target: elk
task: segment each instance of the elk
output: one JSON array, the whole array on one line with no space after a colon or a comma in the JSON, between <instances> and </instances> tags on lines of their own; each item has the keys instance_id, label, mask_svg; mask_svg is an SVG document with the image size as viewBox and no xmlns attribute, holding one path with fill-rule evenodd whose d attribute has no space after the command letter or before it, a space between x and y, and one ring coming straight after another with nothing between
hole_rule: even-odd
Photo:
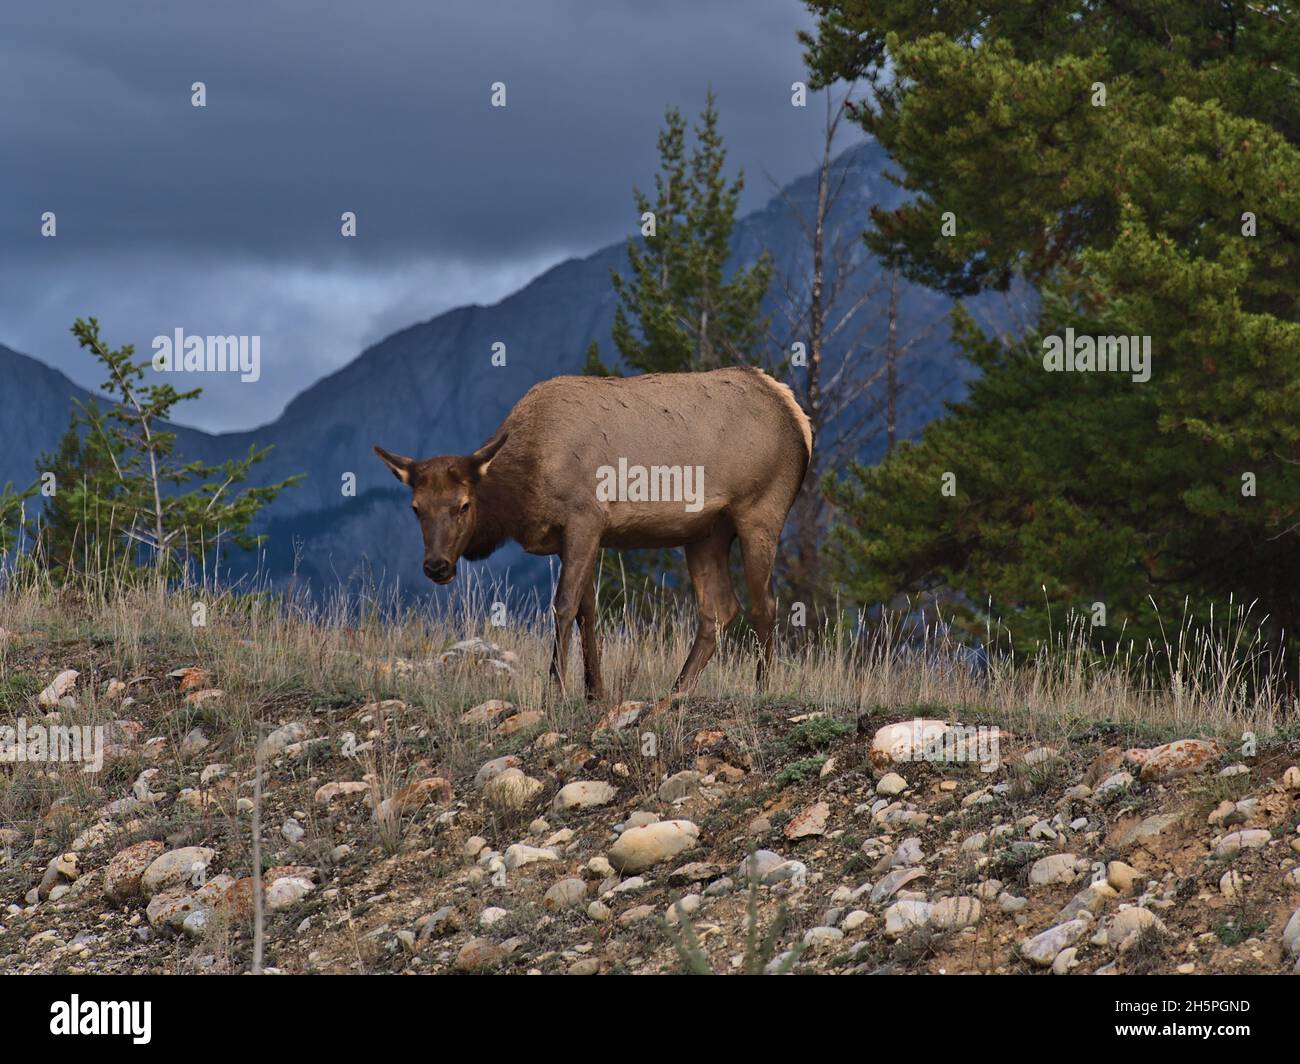
<instances>
[{"instance_id":1,"label":"elk","mask_svg":"<svg viewBox=\"0 0 1300 1064\"><path fill-rule=\"evenodd\" d=\"M760 693L772 662L775 604L770 580L782 529L812 457L812 428L789 388L755 368L735 367L703 372L612 378L562 376L536 384L520 399L491 438L472 454L413 459L375 447L375 453L410 491L424 542L423 572L438 585L452 581L459 559L480 560L511 539L532 555L560 555L561 571L554 597L555 636L550 675L563 693L572 625L578 622L587 699L605 702L596 629L594 574L600 548L683 548L698 607L698 625L692 647L666 701L693 693L700 673L715 652L719 633L740 611L728 566L732 544L738 538L759 648L756 681Z\"/></svg>"}]
</instances>

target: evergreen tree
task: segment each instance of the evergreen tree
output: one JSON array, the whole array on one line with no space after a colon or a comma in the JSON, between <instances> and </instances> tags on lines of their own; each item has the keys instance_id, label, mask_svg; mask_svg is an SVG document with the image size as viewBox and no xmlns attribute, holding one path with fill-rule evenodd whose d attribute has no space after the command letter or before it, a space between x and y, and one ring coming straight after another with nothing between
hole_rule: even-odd
<instances>
[{"instance_id":1,"label":"evergreen tree","mask_svg":"<svg viewBox=\"0 0 1300 1064\"><path fill-rule=\"evenodd\" d=\"M246 457L214 466L199 461L181 462L174 454L175 434L166 427L175 405L200 396L201 389L178 391L170 384L142 384L148 362L135 362L130 344L113 350L102 340L97 319L77 320L72 329L80 345L100 361L108 376L102 388L114 402L105 412L93 401L78 405L57 453L47 461L55 475L54 494L47 499L41 539L46 562L57 570L92 568L99 571L124 560L129 564L143 562L162 573L174 575L191 563L214 562L230 544L250 550L261 541L247 530L259 510L301 477L296 475L276 484L241 488L254 465L264 459L270 449L251 447Z\"/></svg>"},{"instance_id":2,"label":"evergreen tree","mask_svg":"<svg viewBox=\"0 0 1300 1064\"><path fill-rule=\"evenodd\" d=\"M1160 636L1146 597L1177 614L1185 597L1202 616L1211 603L1256 601L1275 626L1294 632L1300 614L1300 194L1300 14L1295 5L1149 3L1137 7L1072 3L942 5L811 0L819 28L805 42L818 81L860 76L873 84L873 100L854 117L891 152L913 197L895 212L876 212L868 243L915 279L956 295L1005 286L1019 273L1044 293L1038 328L1018 343L989 340L958 314L954 336L984 374L964 402L873 470L855 467L832 490L845 520L836 534L838 573L853 594L870 603L919 586L949 586L1001 616L1041 619L1045 596L1056 608L1104 602L1108 618L1096 637ZM1046 372L1044 342L1070 328L1080 335L1150 337L1150 380L1112 372Z\"/></svg>"},{"instance_id":3,"label":"evergreen tree","mask_svg":"<svg viewBox=\"0 0 1300 1064\"><path fill-rule=\"evenodd\" d=\"M729 181L725 173L726 154L719 128L715 96L710 92L688 152L686 121L677 109L668 108L658 142L661 169L655 178L655 199L634 188L634 199L644 235L628 241L629 277L612 272L611 280L619 301L611 333L621 358L621 366L609 367L602 361L596 340L587 350L586 373L599 376L622 375L624 369L639 372L682 372L713 369L733 364L760 365L769 324L761 306L773 273L766 253L750 266L727 269L737 206L744 186L742 173ZM655 585L682 586L686 579L680 552L648 551L615 559L602 552L600 579L605 584L643 597Z\"/></svg>"},{"instance_id":4,"label":"evergreen tree","mask_svg":"<svg viewBox=\"0 0 1300 1064\"><path fill-rule=\"evenodd\" d=\"M629 277L612 272L612 282L619 301L611 334L626 369L644 372L681 372L760 362L768 323L760 308L772 275L767 254L748 267L735 267L728 278L726 270L743 174L729 182L724 172L726 153L719 130L715 96L711 92L694 132L694 145L687 156L686 124L679 111L669 108L658 141L660 172L656 175L654 201L638 189L633 193L645 236L628 240ZM588 373L608 374L594 342L587 355Z\"/></svg>"}]
</instances>

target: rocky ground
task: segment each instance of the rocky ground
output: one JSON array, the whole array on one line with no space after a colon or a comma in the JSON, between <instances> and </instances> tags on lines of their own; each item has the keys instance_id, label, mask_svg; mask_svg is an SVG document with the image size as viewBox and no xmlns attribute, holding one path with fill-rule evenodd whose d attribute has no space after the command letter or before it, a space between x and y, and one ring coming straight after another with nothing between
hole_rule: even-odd
<instances>
[{"instance_id":1,"label":"rocky ground","mask_svg":"<svg viewBox=\"0 0 1300 1064\"><path fill-rule=\"evenodd\" d=\"M927 738L948 733L933 708L903 706L864 714L769 699L744 705L695 699L647 721L646 703L625 703L606 713L572 705L562 720L500 699L444 707L440 721L398 699L318 704L293 692L268 692L253 736L223 717L222 678L188 662L166 661L119 677L108 664L71 673L58 660L96 661L95 648L33 647L12 657L1 724L21 714L32 724L73 718L91 701L108 720L108 761L97 775L64 766L0 765L0 970L10 973L240 972L251 967L255 868L261 866L267 967L283 973L543 972L575 974L774 971L822 973L1300 973L1300 740L1284 737L1242 750L1186 734L1145 736L1104 724L1080 725L1053 741L1003 734L985 762L926 760L911 722L925 717ZM473 668L488 678L509 676L511 656L483 643L466 643L435 662L383 662L385 670ZM252 849L254 814L261 823L260 855Z\"/></svg>"}]
</instances>

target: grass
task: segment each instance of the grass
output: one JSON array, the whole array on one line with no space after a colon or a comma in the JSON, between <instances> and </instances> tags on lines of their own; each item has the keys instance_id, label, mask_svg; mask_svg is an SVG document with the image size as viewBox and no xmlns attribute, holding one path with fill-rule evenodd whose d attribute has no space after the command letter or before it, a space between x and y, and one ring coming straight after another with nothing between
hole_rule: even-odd
<instances>
[{"instance_id":1,"label":"grass","mask_svg":"<svg viewBox=\"0 0 1300 1064\"><path fill-rule=\"evenodd\" d=\"M586 740L600 712L572 692L564 698L548 680L553 625L546 610L516 606L504 628L490 623L499 590L468 577L442 612L373 592L314 606L299 597L202 585L166 587L107 579L58 583L29 568L0 575L0 707L6 717L44 718L36 696L58 670L78 669L77 708L63 711L63 724L106 725L124 713L104 692L109 679L120 679L176 740L196 724L225 745L223 758L251 750L259 726L303 719L333 730L361 727L348 716L363 704L398 698L391 742L381 740L372 770L383 799L408 782L413 763L449 777L477 769L486 733L458 722L464 709L494 697L545 713L544 729ZM1294 733L1298 723L1281 679L1264 664L1275 660L1248 634L1249 611L1238 608L1229 623L1198 629L1186 618L1164 646L1093 653L1080 626L1067 623L1026 660L997 651L991 628L987 664L977 669L939 620L904 639L904 617L887 615L871 626L835 622L819 629L778 626L777 657L764 695L754 693L752 635L731 633L703 675L695 703L715 707L758 758L773 757L774 788L804 780L821 770L823 751L852 732L859 717L941 716L965 722L994 722L1020 736L1060 745L1085 736L1120 745L1201 733L1233 741L1249 730L1261 739ZM621 698L656 699L668 690L688 651L696 628L691 604L665 596L647 605L605 610L600 632L606 684ZM54 793L86 794L105 785L63 765L52 779L25 765L0 781L0 825L38 818ZM682 714L656 719L657 753L649 761L630 736L621 757L637 775L689 767L694 757ZM483 638L515 657L511 675L464 663L439 664L439 655L455 642ZM196 707L186 703L165 672L188 664L206 667L226 696ZM747 740L808 711L822 714L789 727L776 748ZM401 823L386 821L375 826L390 848L400 845ZM579 683L580 659L575 640L568 681ZM1025 789L1038 790L1046 768L1026 774ZM192 624L199 603L207 623Z\"/></svg>"}]
</instances>

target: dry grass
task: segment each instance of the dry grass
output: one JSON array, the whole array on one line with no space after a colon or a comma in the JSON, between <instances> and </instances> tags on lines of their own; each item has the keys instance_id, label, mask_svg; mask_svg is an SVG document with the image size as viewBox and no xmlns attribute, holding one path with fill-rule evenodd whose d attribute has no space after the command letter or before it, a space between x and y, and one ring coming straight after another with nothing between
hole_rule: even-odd
<instances>
[{"instance_id":1,"label":"dry grass","mask_svg":"<svg viewBox=\"0 0 1300 1064\"><path fill-rule=\"evenodd\" d=\"M190 587L165 590L106 582L56 587L40 576L0 578L0 655L0 709L39 717L35 694L57 668L79 668L87 676L133 678L164 666L201 665L211 670L226 697L209 707L189 707L177 699L172 730L177 739L196 722L251 744L259 721L277 722L320 707L346 709L394 697L424 715L440 767L462 768L473 756L475 736L457 723L461 710L491 697L544 710L550 728L575 735L589 727L597 711L575 696L564 700L548 681L551 622L542 610L516 610L503 628L491 624L493 589L471 582L442 614L374 598L315 607L281 596ZM727 638L696 693L729 704L741 728L751 713L792 705L842 714L917 712L990 722L1047 740L1063 740L1104 720L1133 736L1181 733L1236 739L1249 730L1265 738L1295 719L1294 709L1270 663L1277 660L1249 626L1249 610L1237 607L1226 623L1198 629L1186 617L1164 647L1117 646L1104 658L1089 647L1081 621L1072 619L1042 642L1035 658L1015 661L1000 649L993 629L979 663L936 622L903 639L903 618L889 618L869 626L827 625L817 631L783 628L767 695L754 695L752 639L743 629ZM651 699L665 693L686 655L694 632L693 611L666 598L646 609L605 616L602 626L603 669L614 697ZM436 667L438 655L454 642L474 637L493 642L518 656L513 676L467 666ZM116 705L103 705L100 686L83 686L78 723L105 723L119 715ZM384 770L386 793L402 784L396 761ZM569 679L577 685L580 671L576 644ZM199 605L207 612L204 626L191 623Z\"/></svg>"}]
</instances>

